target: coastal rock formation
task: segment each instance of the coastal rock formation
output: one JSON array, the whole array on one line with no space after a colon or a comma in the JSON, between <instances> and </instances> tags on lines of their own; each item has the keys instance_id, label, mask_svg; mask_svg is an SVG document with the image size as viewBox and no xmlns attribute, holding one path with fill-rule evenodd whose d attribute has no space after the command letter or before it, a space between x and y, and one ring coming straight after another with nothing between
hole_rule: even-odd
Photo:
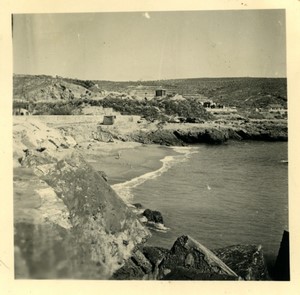
<instances>
[{"instance_id":1,"label":"coastal rock formation","mask_svg":"<svg viewBox=\"0 0 300 295\"><path fill-rule=\"evenodd\" d=\"M176 241L170 251L166 255L162 262L159 266L159 278L162 279L173 272L178 273L182 273L185 269L189 271L192 270L196 270L192 273L197 273L198 275L201 273L207 274L210 279L214 279L214 275L223 275L227 278L229 277L234 280L238 278L238 275L231 269L211 251L192 238L188 236L180 236Z\"/></svg>"},{"instance_id":2,"label":"coastal rock formation","mask_svg":"<svg viewBox=\"0 0 300 295\"><path fill-rule=\"evenodd\" d=\"M221 259L225 263L237 274L244 280L266 280L269 278L263 254L262 247L254 245L235 245L219 249L213 251L215 255Z\"/></svg>"},{"instance_id":3,"label":"coastal rock formation","mask_svg":"<svg viewBox=\"0 0 300 295\"><path fill-rule=\"evenodd\" d=\"M170 250L160 247L154 247L144 246L142 249L142 251L145 257L149 260L152 265L153 269L159 265L165 257L169 251Z\"/></svg>"},{"instance_id":4,"label":"coastal rock formation","mask_svg":"<svg viewBox=\"0 0 300 295\"><path fill-rule=\"evenodd\" d=\"M162 214L158 211L153 211L149 209L147 209L141 214L147 218L148 222L160 223L163 224L163 219Z\"/></svg>"},{"instance_id":5,"label":"coastal rock formation","mask_svg":"<svg viewBox=\"0 0 300 295\"><path fill-rule=\"evenodd\" d=\"M125 264L113 274L112 279L117 280L135 280L148 279L148 273L149 275L152 271L152 266L150 262L149 261L140 250L136 250L133 254L131 258L127 260Z\"/></svg>"},{"instance_id":6,"label":"coastal rock formation","mask_svg":"<svg viewBox=\"0 0 300 295\"><path fill-rule=\"evenodd\" d=\"M146 144L156 144L170 146L182 146L186 144L172 132L168 130L164 130L159 129L152 131L148 132L140 131L136 133L132 134L131 139L132 137L132 140Z\"/></svg>"},{"instance_id":7,"label":"coastal rock formation","mask_svg":"<svg viewBox=\"0 0 300 295\"><path fill-rule=\"evenodd\" d=\"M166 227L164 225L163 217L161 213L161 212L155 210L145 209L143 208L142 204L138 203L130 205L132 206L132 212L138 216L139 220L143 223L150 229L163 232L165 232L170 229Z\"/></svg>"},{"instance_id":8,"label":"coastal rock formation","mask_svg":"<svg viewBox=\"0 0 300 295\"><path fill-rule=\"evenodd\" d=\"M274 141L287 141L288 137L288 132L287 125L284 121L284 123L280 122L250 122L252 123L245 124L242 128L237 126L236 128L235 126L235 131L242 139L247 140L251 140Z\"/></svg>"},{"instance_id":9,"label":"coastal rock formation","mask_svg":"<svg viewBox=\"0 0 300 295\"><path fill-rule=\"evenodd\" d=\"M261 246L251 245L235 245L211 251L197 241L188 236L181 236L175 242L170 250L158 247L143 246L133 254L131 258L113 276L114 279L159 280L254 280L269 280L268 274Z\"/></svg>"},{"instance_id":10,"label":"coastal rock formation","mask_svg":"<svg viewBox=\"0 0 300 295\"><path fill-rule=\"evenodd\" d=\"M129 259L137 245L144 243L150 233L140 222L137 217L107 183L103 176L86 163L82 156L70 146L61 134L50 138L56 145L49 141L49 133L53 134L51 129L48 133L41 123L36 130L37 125L27 124L23 132L18 124L14 135L16 151L15 156L21 160L15 165L14 176L14 194L15 258L16 278L34 278L45 279L64 278L87 279L107 279ZM39 152L39 143L34 139L35 132L39 134L39 140L46 148ZM68 148L60 146L62 141L66 144ZM62 149L61 153L56 149Z\"/></svg>"},{"instance_id":11,"label":"coastal rock formation","mask_svg":"<svg viewBox=\"0 0 300 295\"><path fill-rule=\"evenodd\" d=\"M183 130L178 130L174 131L175 136L184 142L190 144L202 143L215 144L219 144L223 143L229 139L227 132L225 130L221 130L214 128L205 129L201 128L196 130L194 129L185 131Z\"/></svg>"}]
</instances>

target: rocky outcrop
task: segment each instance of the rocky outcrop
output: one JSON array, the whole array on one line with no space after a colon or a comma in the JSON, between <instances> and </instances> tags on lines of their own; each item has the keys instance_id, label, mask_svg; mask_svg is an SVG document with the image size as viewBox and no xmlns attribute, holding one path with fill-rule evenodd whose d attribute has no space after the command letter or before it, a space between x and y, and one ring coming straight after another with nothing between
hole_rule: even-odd
<instances>
[{"instance_id":1,"label":"rocky outcrop","mask_svg":"<svg viewBox=\"0 0 300 295\"><path fill-rule=\"evenodd\" d=\"M288 139L288 132L287 125L286 123L266 122L252 122L247 124L246 124L242 127L238 127L238 126L234 128L236 133L243 139L246 140L250 140L273 141L287 141Z\"/></svg>"},{"instance_id":2,"label":"rocky outcrop","mask_svg":"<svg viewBox=\"0 0 300 295\"><path fill-rule=\"evenodd\" d=\"M154 272L155 267L159 267L158 266L169 252L169 250L161 247L154 247L144 246L142 249L142 251L144 255L150 262L152 264L153 270Z\"/></svg>"},{"instance_id":3,"label":"rocky outcrop","mask_svg":"<svg viewBox=\"0 0 300 295\"><path fill-rule=\"evenodd\" d=\"M133 254L131 258L127 260L125 264L113 274L112 279L117 280L135 280L148 279L149 274L152 272L152 266L150 262L149 261L140 250L136 250Z\"/></svg>"},{"instance_id":4,"label":"rocky outcrop","mask_svg":"<svg viewBox=\"0 0 300 295\"><path fill-rule=\"evenodd\" d=\"M141 222L146 225L149 229L158 231L165 232L169 230L169 228L165 227L162 214L158 211L149 209L144 209L142 205L143 204L138 203L132 205L132 212L136 214Z\"/></svg>"},{"instance_id":5,"label":"rocky outcrop","mask_svg":"<svg viewBox=\"0 0 300 295\"><path fill-rule=\"evenodd\" d=\"M158 211L153 211L149 209L147 209L141 214L146 217L148 222L160 223L163 224L163 219L162 214Z\"/></svg>"},{"instance_id":6,"label":"rocky outcrop","mask_svg":"<svg viewBox=\"0 0 300 295\"><path fill-rule=\"evenodd\" d=\"M140 131L135 133L131 135L132 140L142 143L147 144L156 144L170 146L181 146L185 145L184 141L177 137L173 132L169 130L164 130L159 129L152 131L148 132Z\"/></svg>"},{"instance_id":7,"label":"rocky outcrop","mask_svg":"<svg viewBox=\"0 0 300 295\"><path fill-rule=\"evenodd\" d=\"M18 126L15 136L15 146L25 147L24 152L19 148L18 152L24 155L18 154L20 165L15 167L14 176L14 198L15 254L16 278L34 278L45 279L64 278L87 279L107 279L128 260L138 245L144 243L150 233L140 222L137 217L107 183L102 175L93 169L78 152L71 148L61 147L60 141L64 139L60 133L58 137L51 138L63 152L59 152L49 140L48 134L39 124L39 136L40 142L35 142L31 135L27 131L34 133L36 125L29 126L23 133ZM40 143L47 148L37 152Z\"/></svg>"},{"instance_id":8,"label":"rocky outcrop","mask_svg":"<svg viewBox=\"0 0 300 295\"><path fill-rule=\"evenodd\" d=\"M201 128L203 129L184 131L186 130L178 130L174 131L174 135L181 140L186 143L191 144L203 143L214 144L220 144L226 142L229 138L228 134L225 130L221 130L214 128L205 129Z\"/></svg>"},{"instance_id":9,"label":"rocky outcrop","mask_svg":"<svg viewBox=\"0 0 300 295\"><path fill-rule=\"evenodd\" d=\"M161 279L169 275L173 272L181 272L185 269L190 270L195 270L198 274L203 273L208 274L212 279L214 275L225 275L226 277L230 277L235 280L239 276L231 269L211 251L192 238L188 236L182 236L178 238L169 252L165 257L162 262L159 266L159 278Z\"/></svg>"},{"instance_id":10,"label":"rocky outcrop","mask_svg":"<svg viewBox=\"0 0 300 295\"><path fill-rule=\"evenodd\" d=\"M197 241L188 236L181 236L175 242L170 250L164 248L144 246L138 252L140 257L138 260L135 253L127 263L113 275L114 279L133 279L168 280L257 280L268 280L269 278L267 271L261 246L251 245L236 245L212 251L211 251Z\"/></svg>"},{"instance_id":11,"label":"rocky outcrop","mask_svg":"<svg viewBox=\"0 0 300 295\"><path fill-rule=\"evenodd\" d=\"M261 246L251 245L235 245L219 249L213 251L217 257L218 257L232 269L236 273L244 280L268 280L269 278Z\"/></svg>"}]
</instances>

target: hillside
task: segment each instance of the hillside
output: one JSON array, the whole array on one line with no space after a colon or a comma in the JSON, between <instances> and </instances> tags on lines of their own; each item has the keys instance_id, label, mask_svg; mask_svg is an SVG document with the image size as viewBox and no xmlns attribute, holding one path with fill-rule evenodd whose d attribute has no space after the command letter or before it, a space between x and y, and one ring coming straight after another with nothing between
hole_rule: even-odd
<instances>
[{"instance_id":1,"label":"hillside","mask_svg":"<svg viewBox=\"0 0 300 295\"><path fill-rule=\"evenodd\" d=\"M119 82L95 80L93 81L86 81L82 80L41 75L37 76L23 75L14 75L13 82L14 87L13 92L14 99L19 99L35 101L49 101L79 99L93 99L109 95L110 97L123 94L124 98L133 89L143 86L143 91L147 92L148 88L150 93L155 88L164 88L170 93L177 93L188 98L195 97L200 97L205 100L206 99L228 106L235 106L242 109L265 108L272 104L280 104L283 108L287 106L287 78L208 78L165 80L153 81L137 81ZM110 92L114 92L116 94L109 94Z\"/></svg>"},{"instance_id":2,"label":"hillside","mask_svg":"<svg viewBox=\"0 0 300 295\"><path fill-rule=\"evenodd\" d=\"M62 100L77 99L86 97L91 96L91 92L85 87L81 85L73 83L63 78L54 78L50 76L42 75L33 76L27 75L16 75L13 79L13 99L20 99L30 101L43 101Z\"/></svg>"}]
</instances>

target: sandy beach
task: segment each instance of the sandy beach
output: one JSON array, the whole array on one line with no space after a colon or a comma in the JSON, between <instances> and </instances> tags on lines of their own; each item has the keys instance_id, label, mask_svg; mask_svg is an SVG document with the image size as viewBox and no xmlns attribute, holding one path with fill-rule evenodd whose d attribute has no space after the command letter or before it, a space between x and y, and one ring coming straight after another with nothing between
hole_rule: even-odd
<instances>
[{"instance_id":1,"label":"sandy beach","mask_svg":"<svg viewBox=\"0 0 300 295\"><path fill-rule=\"evenodd\" d=\"M112 143L94 143L90 149L85 149L81 151L87 161L98 171L104 171L108 178L108 183L111 184L121 183L149 172L157 170L162 166L162 162L160 160L169 155L175 155L177 154L173 149L156 145L144 145L139 143L129 142L122 142L116 141Z\"/></svg>"}]
</instances>

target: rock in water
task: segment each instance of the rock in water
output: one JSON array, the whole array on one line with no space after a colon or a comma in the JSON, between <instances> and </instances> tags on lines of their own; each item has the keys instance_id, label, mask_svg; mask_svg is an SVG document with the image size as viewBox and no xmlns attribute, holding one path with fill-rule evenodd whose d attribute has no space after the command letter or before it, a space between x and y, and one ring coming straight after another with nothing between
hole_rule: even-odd
<instances>
[{"instance_id":1,"label":"rock in water","mask_svg":"<svg viewBox=\"0 0 300 295\"><path fill-rule=\"evenodd\" d=\"M280 247L277 258L275 263L274 272L274 277L276 280L289 281L290 279L290 265L289 244L289 233L288 231L284 231Z\"/></svg>"},{"instance_id":2,"label":"rock in water","mask_svg":"<svg viewBox=\"0 0 300 295\"><path fill-rule=\"evenodd\" d=\"M159 223L163 224L163 219L162 214L158 211L153 211L149 209L147 209L143 212L143 216L145 216L149 222Z\"/></svg>"},{"instance_id":3,"label":"rock in water","mask_svg":"<svg viewBox=\"0 0 300 295\"><path fill-rule=\"evenodd\" d=\"M184 280L184 277L192 277L201 279L201 273L203 278L215 279L219 279L220 275L225 277L223 278L235 280L238 279L238 275L231 269L212 252L208 249L192 238L188 236L181 236L176 241L170 251L166 255L159 267L159 279L170 278L174 275L176 279L180 279L180 275Z\"/></svg>"},{"instance_id":4,"label":"rock in water","mask_svg":"<svg viewBox=\"0 0 300 295\"><path fill-rule=\"evenodd\" d=\"M269 278L263 254L262 247L255 245L235 245L215 250L213 252L237 274L245 280L266 280Z\"/></svg>"}]
</instances>

